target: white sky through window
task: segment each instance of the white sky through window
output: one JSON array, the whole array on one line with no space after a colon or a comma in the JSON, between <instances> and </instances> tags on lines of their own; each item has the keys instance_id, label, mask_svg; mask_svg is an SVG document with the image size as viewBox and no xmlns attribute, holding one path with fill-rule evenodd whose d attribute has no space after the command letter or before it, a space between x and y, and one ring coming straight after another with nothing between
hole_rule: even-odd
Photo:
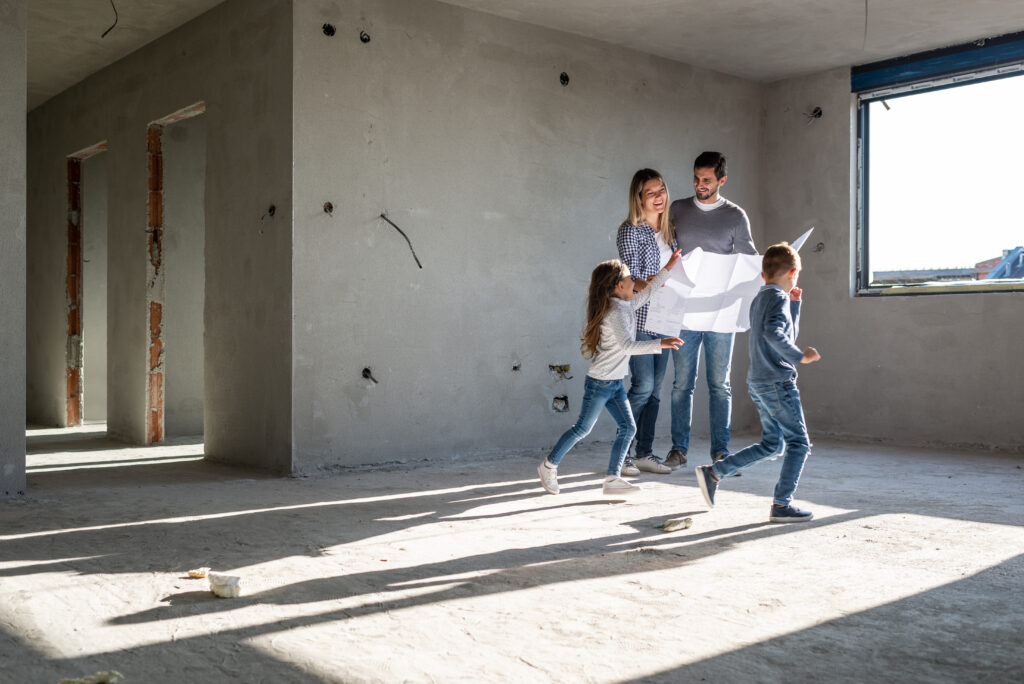
<instances>
[{"instance_id":1,"label":"white sky through window","mask_svg":"<svg viewBox=\"0 0 1024 684\"><path fill-rule=\"evenodd\" d=\"M918 269L970 268L980 261L1002 256L1002 251L1024 244L1024 213L1020 205L1024 197L1024 75L889 99L889 110L879 101L870 103L869 160L869 266L872 271Z\"/></svg>"}]
</instances>

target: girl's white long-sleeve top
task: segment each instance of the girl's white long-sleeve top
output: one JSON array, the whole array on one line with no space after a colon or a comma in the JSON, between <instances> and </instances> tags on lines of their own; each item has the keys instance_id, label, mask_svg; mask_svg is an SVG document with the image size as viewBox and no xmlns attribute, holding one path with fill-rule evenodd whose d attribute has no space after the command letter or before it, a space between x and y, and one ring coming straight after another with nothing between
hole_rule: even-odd
<instances>
[{"instance_id":1,"label":"girl's white long-sleeve top","mask_svg":"<svg viewBox=\"0 0 1024 684\"><path fill-rule=\"evenodd\" d=\"M602 322L599 342L596 354L587 372L588 376L600 380L620 380L627 374L629 357L633 355L661 353L661 339L637 341L635 336L636 326L636 311L647 302L669 277L669 271L661 269L645 289L637 294L630 300L613 298L612 306Z\"/></svg>"}]
</instances>

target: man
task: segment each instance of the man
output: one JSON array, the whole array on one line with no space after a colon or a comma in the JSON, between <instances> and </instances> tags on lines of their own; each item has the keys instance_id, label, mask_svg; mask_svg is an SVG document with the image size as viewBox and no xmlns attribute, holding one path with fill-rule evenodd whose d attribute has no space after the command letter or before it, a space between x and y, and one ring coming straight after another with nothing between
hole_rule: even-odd
<instances>
[{"instance_id":1,"label":"man","mask_svg":"<svg viewBox=\"0 0 1024 684\"><path fill-rule=\"evenodd\" d=\"M727 456L730 435L731 401L730 373L734 334L682 329L679 336L685 343L673 353L674 378L671 399L672 421L671 429L673 445L665 462L666 467L677 468L685 464L690 440L693 394L696 382L700 352L703 347L705 371L709 393L709 414L712 464ZM670 217L679 247L684 255L699 247L708 252L719 254L756 254L747 216L743 209L721 196L720 191L727 181L726 159L720 152L706 151L695 159L693 182L695 193L693 197L674 201L670 207Z\"/></svg>"}]
</instances>

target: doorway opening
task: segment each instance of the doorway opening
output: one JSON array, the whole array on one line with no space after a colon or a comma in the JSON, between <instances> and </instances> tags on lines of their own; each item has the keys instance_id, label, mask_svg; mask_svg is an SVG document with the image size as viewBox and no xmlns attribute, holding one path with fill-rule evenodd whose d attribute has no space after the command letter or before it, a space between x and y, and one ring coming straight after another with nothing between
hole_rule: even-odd
<instances>
[{"instance_id":1,"label":"doorway opening","mask_svg":"<svg viewBox=\"0 0 1024 684\"><path fill-rule=\"evenodd\" d=\"M65 424L69 427L81 426L83 421L102 422L106 420L107 366L107 209L108 187L106 157L100 155L108 149L107 141L103 141L67 156L68 207L67 211L66 308L67 318Z\"/></svg>"},{"instance_id":2,"label":"doorway opening","mask_svg":"<svg viewBox=\"0 0 1024 684\"><path fill-rule=\"evenodd\" d=\"M204 407L205 213L206 139L205 103L199 102L151 123L147 133L149 179L147 245L147 328L149 336L147 368L146 444L161 443L167 437L203 435Z\"/></svg>"}]
</instances>

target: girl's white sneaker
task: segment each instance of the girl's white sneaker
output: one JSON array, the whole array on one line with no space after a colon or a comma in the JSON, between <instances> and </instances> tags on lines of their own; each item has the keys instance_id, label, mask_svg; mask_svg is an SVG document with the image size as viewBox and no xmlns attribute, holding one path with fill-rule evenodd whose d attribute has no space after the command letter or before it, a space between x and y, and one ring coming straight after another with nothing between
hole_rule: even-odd
<instances>
[{"instance_id":1,"label":"girl's white sneaker","mask_svg":"<svg viewBox=\"0 0 1024 684\"><path fill-rule=\"evenodd\" d=\"M551 494L558 494L560 490L557 479L557 467L548 467L546 457L537 468L541 483L544 489Z\"/></svg>"}]
</instances>

